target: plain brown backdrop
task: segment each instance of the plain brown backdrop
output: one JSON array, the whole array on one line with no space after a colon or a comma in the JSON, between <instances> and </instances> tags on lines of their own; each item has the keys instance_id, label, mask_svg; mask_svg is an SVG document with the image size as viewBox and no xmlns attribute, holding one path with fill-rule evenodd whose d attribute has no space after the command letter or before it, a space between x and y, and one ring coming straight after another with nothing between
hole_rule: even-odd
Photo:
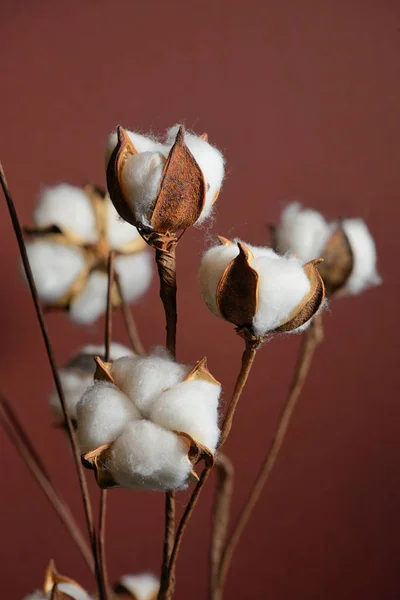
<instances>
[{"instance_id":1,"label":"plain brown backdrop","mask_svg":"<svg viewBox=\"0 0 400 600\"><path fill-rule=\"evenodd\" d=\"M22 221L28 223L40 185L66 181L79 184L89 179L104 184L103 153L107 133L119 123L129 128L164 132L167 126L181 121L201 134L205 130L227 157L227 175L212 228L187 232L180 245L178 260L179 294L178 359L193 361L207 354L212 373L224 383L226 403L239 365L242 346L230 325L212 317L201 300L197 282L198 259L214 234L236 235L260 245L268 242L266 223L276 220L286 201L296 198L328 215L363 216L376 238L384 285L361 296L334 302L326 316L326 339L318 354L269 485L255 513L233 564L225 598L265 598L269 600L398 600L400 592L399 368L397 346L399 200L400 3L396 0L220 1L180 2L2 0L0 26L1 70L0 153ZM47 399L52 383L31 301L18 273L18 253L3 202L0 207L1 297L1 386L38 445L54 478L83 523L72 460L60 431L53 428ZM90 586L87 572L75 547L1 431L0 598L18 600L41 584L48 559L54 557L60 570ZM276 339L260 350L226 450L236 464L235 514L244 500L269 441L293 371L299 337ZM161 553L163 495L117 491L109 493L108 552L111 577L147 569L158 570ZM177 599L205 599L212 480L188 529L179 560ZM102 340L103 322L81 330L62 315L50 315L49 326L60 363L85 342ZM150 293L134 309L146 347L163 341L163 317L155 279ZM115 316L115 339L127 342L120 318ZM179 511L186 505L187 494L178 495Z\"/></svg>"}]
</instances>

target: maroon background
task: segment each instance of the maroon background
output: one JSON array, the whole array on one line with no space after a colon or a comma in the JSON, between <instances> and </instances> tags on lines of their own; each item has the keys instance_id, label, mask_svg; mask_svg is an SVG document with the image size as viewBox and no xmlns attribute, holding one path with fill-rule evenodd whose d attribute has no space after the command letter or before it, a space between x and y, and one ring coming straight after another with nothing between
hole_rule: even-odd
<instances>
[{"instance_id":1,"label":"maroon background","mask_svg":"<svg viewBox=\"0 0 400 600\"><path fill-rule=\"evenodd\" d=\"M226 598L379 600L399 598L400 515L398 363L393 317L398 309L399 285L394 266L398 236L400 171L398 162L400 79L399 74L400 4L395 0L275 2L269 0L180 2L103 1L99 2L2 1L0 29L1 67L1 155L22 221L28 223L40 184L67 181L78 184L89 178L104 183L103 156L106 134L119 122L130 128L159 131L178 121L208 135L226 154L228 169L212 234L236 235L258 244L267 243L266 222L276 221L284 202L296 198L325 212L330 219L338 215L363 216L376 236L384 285L359 297L335 302L326 316L326 340L318 355L271 480L234 559ZM0 328L2 340L1 384L45 457L52 475L82 521L81 507L69 453L48 409L47 395L53 387L31 301L17 271L17 248L2 201L0 246L2 265ZM87 571L68 536L4 436L1 432L1 598L17 600L41 584L48 559L54 557L60 570L89 586ZM243 501L269 441L292 374L299 337L282 337L265 346L260 352L226 449L237 467L235 513ZM212 236L208 229L187 232L179 248L179 315L178 358L190 362L207 354L212 373L225 384L225 401L230 395L242 348L230 325L212 317L200 298L197 281L198 258ZM109 494L108 552L111 577L150 568L157 571L160 563L163 508L162 495L116 491ZM188 529L179 560L177 598L205 598L211 482ZM60 363L84 342L102 340L103 322L87 330L72 325L64 315L50 315L49 326ZM146 347L163 341L163 317L155 280L151 291L134 310ZM127 341L118 315L114 327L119 340ZM180 510L186 503L187 494L177 496Z\"/></svg>"}]
</instances>

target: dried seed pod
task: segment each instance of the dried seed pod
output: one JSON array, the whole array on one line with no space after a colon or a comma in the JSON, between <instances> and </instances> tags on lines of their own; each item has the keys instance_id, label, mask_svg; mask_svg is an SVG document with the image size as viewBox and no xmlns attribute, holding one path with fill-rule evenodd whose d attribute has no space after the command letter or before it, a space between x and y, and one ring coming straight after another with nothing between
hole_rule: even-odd
<instances>
[{"instance_id":1,"label":"dried seed pod","mask_svg":"<svg viewBox=\"0 0 400 600\"><path fill-rule=\"evenodd\" d=\"M234 244L225 238L220 238L221 245L211 248L203 257L200 272L200 283L203 296L210 309L217 315L234 324L245 337L254 338L255 342L272 333L297 331L307 325L323 304L325 296L323 283L316 266L319 261L315 260L303 265L300 260L294 257L280 257L272 249L252 247L237 240Z\"/></svg>"},{"instance_id":2,"label":"dried seed pod","mask_svg":"<svg viewBox=\"0 0 400 600\"><path fill-rule=\"evenodd\" d=\"M110 195L116 209L122 218L139 228L145 237L152 233L173 235L179 230L184 230L207 217L221 187L224 172L222 155L208 143L204 136L199 136L186 132L182 126L172 128L168 133L166 145L125 130L119 126L116 135L110 136L106 159L107 183Z\"/></svg>"}]
</instances>

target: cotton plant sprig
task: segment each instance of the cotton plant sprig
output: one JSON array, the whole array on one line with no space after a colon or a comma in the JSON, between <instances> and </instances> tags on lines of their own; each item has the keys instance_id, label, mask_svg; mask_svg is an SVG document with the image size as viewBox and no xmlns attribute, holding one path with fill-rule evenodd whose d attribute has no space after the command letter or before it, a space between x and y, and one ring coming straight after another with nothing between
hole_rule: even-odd
<instances>
[{"instance_id":1,"label":"cotton plant sprig","mask_svg":"<svg viewBox=\"0 0 400 600\"><path fill-rule=\"evenodd\" d=\"M34 305L53 378L60 401L68 435L73 453L75 468L76 468L80 491L82 498L86 523L88 530L95 567L95 572L99 596L99 600L107 600L107 594L105 590L100 568L98 549L91 502L81 460L79 448L68 406L64 396L52 346L45 322L43 311L28 257L21 226L4 172L0 163L0 182L4 195L17 242L25 274L29 287Z\"/></svg>"},{"instance_id":2,"label":"cotton plant sprig","mask_svg":"<svg viewBox=\"0 0 400 600\"><path fill-rule=\"evenodd\" d=\"M316 211L302 208L298 203L292 203L283 212L279 226L273 229L274 246L281 252L295 253L300 259L306 261L318 254L324 258L324 262L317 265L324 281L328 297L333 298L339 296L358 294L372 286L380 285L381 281L376 268L376 250L374 241L363 219L344 219L328 224L322 215ZM211 600L221 600L225 581L234 552L274 466L290 423L293 412L310 369L316 347L323 340L322 315L318 315L303 337L293 378L275 430L274 436L247 500L220 557L218 576L213 578L211 588Z\"/></svg>"},{"instance_id":3,"label":"cotton plant sprig","mask_svg":"<svg viewBox=\"0 0 400 600\"><path fill-rule=\"evenodd\" d=\"M256 352L266 337L274 334L298 331L307 326L323 305L325 296L322 280L316 268L316 260L304 265L295 257L287 258L279 257L272 249L252 247L241 242L232 243L225 238L220 238L220 244L206 252L202 260L200 270L200 286L205 301L214 314L234 324L239 335L244 338L245 344L241 367L222 427L219 443L219 449L227 439L232 425L234 413L248 377ZM206 467L202 473L185 511L178 529L170 563L170 569L174 567L184 532L210 471ZM171 598L172 588L167 577L167 586L163 597Z\"/></svg>"},{"instance_id":4,"label":"cotton plant sprig","mask_svg":"<svg viewBox=\"0 0 400 600\"><path fill-rule=\"evenodd\" d=\"M203 222L210 214L219 193L224 176L224 160L222 154L208 143L207 134L199 136L185 131L183 126L176 125L169 130L164 143L147 136L124 130L121 126L110 136L106 152L106 171L108 191L116 209L122 218L136 227L146 242L155 249L155 255L160 281L160 294L166 317L166 346L172 356L176 357L176 329L177 319L176 296L176 245L180 236L189 227ZM166 493L165 510L166 514L161 589L163 595L174 543L175 529L175 508L174 491ZM169 580L174 581L173 571Z\"/></svg>"},{"instance_id":5,"label":"cotton plant sprig","mask_svg":"<svg viewBox=\"0 0 400 600\"><path fill-rule=\"evenodd\" d=\"M34 226L24 228L28 236L27 250L39 295L46 308L68 310L71 319L81 324L91 324L106 311L107 279L107 262L110 250L116 253L115 263L116 277L112 292L112 307L136 301L149 287L152 276L151 259L137 230L121 220L109 198L102 190L91 185L80 188L65 184L44 189L33 215Z\"/></svg>"}]
</instances>

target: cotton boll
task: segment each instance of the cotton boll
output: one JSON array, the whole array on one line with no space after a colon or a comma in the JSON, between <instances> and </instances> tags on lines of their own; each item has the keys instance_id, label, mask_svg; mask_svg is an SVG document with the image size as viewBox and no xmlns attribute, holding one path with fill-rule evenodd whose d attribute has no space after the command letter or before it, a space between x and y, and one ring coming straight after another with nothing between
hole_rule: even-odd
<instances>
[{"instance_id":1,"label":"cotton boll","mask_svg":"<svg viewBox=\"0 0 400 600\"><path fill-rule=\"evenodd\" d=\"M150 252L145 250L131 255L124 255L118 256L115 260L115 269L119 276L122 292L126 301L130 303L135 301L146 292L150 285L153 273L153 258Z\"/></svg>"},{"instance_id":2,"label":"cotton boll","mask_svg":"<svg viewBox=\"0 0 400 600\"><path fill-rule=\"evenodd\" d=\"M371 286L379 285L382 281L377 271L376 266L377 257L375 243L365 223L362 219L346 219L342 221L342 226L350 245L353 259L353 266L352 271L345 285L345 290L351 294L357 294Z\"/></svg>"},{"instance_id":3,"label":"cotton boll","mask_svg":"<svg viewBox=\"0 0 400 600\"><path fill-rule=\"evenodd\" d=\"M72 583L63 582L58 584L59 591L64 593L72 599L75 600L90 600L90 596L88 595L86 591L79 586Z\"/></svg>"},{"instance_id":4,"label":"cotton boll","mask_svg":"<svg viewBox=\"0 0 400 600\"><path fill-rule=\"evenodd\" d=\"M71 418L76 420L76 406L87 388L92 384L93 380L94 368L95 366L93 361L93 372L92 374L70 369L59 369L59 375L65 399ZM64 417L59 397L57 391L54 390L49 399L50 405L56 417L63 419Z\"/></svg>"},{"instance_id":5,"label":"cotton boll","mask_svg":"<svg viewBox=\"0 0 400 600\"><path fill-rule=\"evenodd\" d=\"M124 393L111 383L102 381L96 381L85 393L77 406L77 411L78 431L77 429L78 440L82 453L95 449L102 445L115 440L119 436L126 425L133 419L141 419L140 413Z\"/></svg>"},{"instance_id":6,"label":"cotton boll","mask_svg":"<svg viewBox=\"0 0 400 600\"><path fill-rule=\"evenodd\" d=\"M195 440L204 445L214 452L219 438L220 431L218 427L218 401L222 386L210 382L195 379L181 383L162 393L154 404L150 417L152 421L172 431L184 432L192 436Z\"/></svg>"},{"instance_id":7,"label":"cotton boll","mask_svg":"<svg viewBox=\"0 0 400 600\"><path fill-rule=\"evenodd\" d=\"M107 296L108 278L106 273L98 271L93 271L89 276L85 285L81 292L73 298L70 307L70 315L73 321L83 324L91 324L105 312L107 303Z\"/></svg>"},{"instance_id":8,"label":"cotton boll","mask_svg":"<svg viewBox=\"0 0 400 600\"><path fill-rule=\"evenodd\" d=\"M216 296L217 289L222 276L227 266L239 253L239 247L235 244L229 244L227 245L218 245L211 248L203 255L200 266L199 277L200 287L202 295L208 307L216 316L220 316L217 305Z\"/></svg>"},{"instance_id":9,"label":"cotton boll","mask_svg":"<svg viewBox=\"0 0 400 600\"><path fill-rule=\"evenodd\" d=\"M145 152L130 156L126 161L121 174L121 182L126 198L132 209L138 222L146 226L149 226L155 201L160 187L163 169L166 161L165 156L159 152Z\"/></svg>"},{"instance_id":10,"label":"cotton boll","mask_svg":"<svg viewBox=\"0 0 400 600\"><path fill-rule=\"evenodd\" d=\"M267 257L261 257L251 260L251 267L259 274L258 289L258 302L257 311L253 319L253 326L257 335L262 335L274 329L279 325L286 321L290 314L307 294L310 290L310 283L303 269L301 261L295 258L282 258L278 260Z\"/></svg>"},{"instance_id":11,"label":"cotton boll","mask_svg":"<svg viewBox=\"0 0 400 600\"><path fill-rule=\"evenodd\" d=\"M44 227L52 225L56 225L63 230L68 230L86 242L95 242L98 238L96 223L96 215L90 200L86 193L80 188L67 184L61 184L56 186L46 188L42 193L39 199L39 203L34 212L33 217L35 224L40 227Z\"/></svg>"},{"instance_id":12,"label":"cotton boll","mask_svg":"<svg viewBox=\"0 0 400 600\"><path fill-rule=\"evenodd\" d=\"M327 241L332 231L331 226L327 223L322 215L316 211L308 209L303 209L299 203L294 202L288 205L282 213L280 226L276 230L276 235L278 251L282 253L291 252L297 254L302 261L307 262L320 256Z\"/></svg>"},{"instance_id":13,"label":"cotton boll","mask_svg":"<svg viewBox=\"0 0 400 600\"><path fill-rule=\"evenodd\" d=\"M148 417L155 401L157 397L162 391L170 388L183 380L190 371L190 367L175 362L169 355L163 354L159 354L154 351L148 356L137 356L130 358L122 358L114 362L111 368L111 374L117 384L124 393L128 396L141 412L144 417Z\"/></svg>"},{"instance_id":14,"label":"cotton boll","mask_svg":"<svg viewBox=\"0 0 400 600\"><path fill-rule=\"evenodd\" d=\"M151 573L140 573L142 574L130 575L125 575L120 578L120 584L131 593L135 600L152 600L156 598L160 585L159 579Z\"/></svg>"},{"instance_id":15,"label":"cotton boll","mask_svg":"<svg viewBox=\"0 0 400 600\"><path fill-rule=\"evenodd\" d=\"M112 250L119 250L126 244L134 242L140 238L140 235L136 228L121 218L118 214L111 201L112 200L107 199L107 221L106 234L109 245Z\"/></svg>"},{"instance_id":16,"label":"cotton boll","mask_svg":"<svg viewBox=\"0 0 400 600\"><path fill-rule=\"evenodd\" d=\"M212 206L217 194L221 187L224 177L224 159L222 153L199 136L189 132L185 132L185 142L190 151L193 155L203 174L207 186L206 201L200 217L197 222L199 224L209 216L212 209ZM178 124L169 129L167 133L167 139L168 143L173 144L179 129L180 125Z\"/></svg>"},{"instance_id":17,"label":"cotton boll","mask_svg":"<svg viewBox=\"0 0 400 600\"><path fill-rule=\"evenodd\" d=\"M29 261L39 296L45 302L52 303L63 297L69 290L85 266L85 260L82 254L76 249L66 245L42 240L38 240L26 244Z\"/></svg>"},{"instance_id":18,"label":"cotton boll","mask_svg":"<svg viewBox=\"0 0 400 600\"><path fill-rule=\"evenodd\" d=\"M185 486L192 467L188 457L187 445L175 434L166 430L147 420L129 422L122 434L113 445L110 458L106 462L105 467L111 474L116 482L124 488L139 489L166 490L181 488Z\"/></svg>"},{"instance_id":19,"label":"cotton boll","mask_svg":"<svg viewBox=\"0 0 400 600\"><path fill-rule=\"evenodd\" d=\"M125 130L138 153L149 152L161 152L166 156L168 152L169 148L150 136L145 136L136 132ZM113 132L108 139L105 158L107 166L111 156L117 144L117 133Z\"/></svg>"}]
</instances>

